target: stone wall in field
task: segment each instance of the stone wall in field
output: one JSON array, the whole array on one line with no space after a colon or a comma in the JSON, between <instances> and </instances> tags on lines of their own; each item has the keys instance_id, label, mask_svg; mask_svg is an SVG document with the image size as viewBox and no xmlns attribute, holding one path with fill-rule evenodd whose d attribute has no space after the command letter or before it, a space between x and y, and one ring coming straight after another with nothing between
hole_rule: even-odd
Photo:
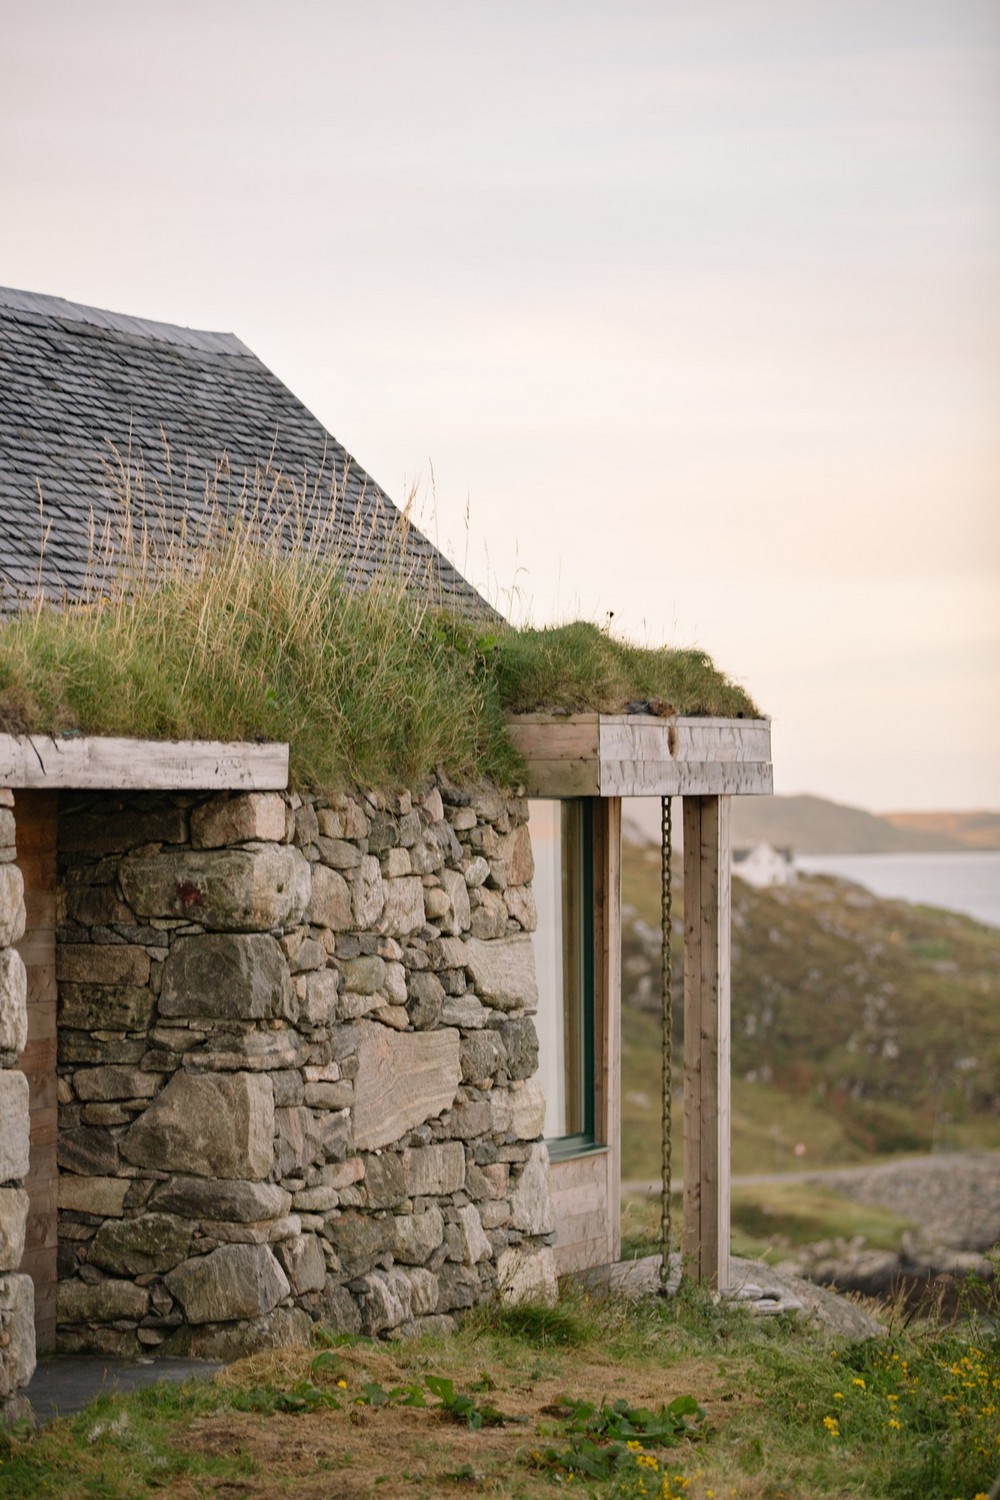
<instances>
[{"instance_id":1,"label":"stone wall in field","mask_svg":"<svg viewBox=\"0 0 1000 1500\"><path fill-rule=\"evenodd\" d=\"M29 1108L27 1079L18 1066L18 1057L27 1043L26 974L24 963L13 945L23 936L25 921L22 875L15 863L13 800L11 792L0 790L0 1415L11 1408L19 1388L28 1382L35 1367L34 1300L32 1278L18 1271L24 1247L29 1201L24 1184L29 1172Z\"/></svg>"},{"instance_id":2,"label":"stone wall in field","mask_svg":"<svg viewBox=\"0 0 1000 1500\"><path fill-rule=\"evenodd\" d=\"M552 1213L542 1132L544 1102L535 1075L532 861L524 801L440 785L419 796L298 799L297 795L62 795L59 830L59 1347L132 1356L155 1353L222 1357L308 1338L312 1324L378 1335L453 1327L453 1313L496 1291L511 1298L553 1294ZM5 1130L0 1183L24 1176L24 1144ZM0 1320L16 1297L0 1227ZM16 1110L25 1111L17 1072L1 1072ZM0 901L0 944L15 940L2 923L17 905ZM11 1038L0 1058L10 1064L18 1040Z\"/></svg>"}]
</instances>

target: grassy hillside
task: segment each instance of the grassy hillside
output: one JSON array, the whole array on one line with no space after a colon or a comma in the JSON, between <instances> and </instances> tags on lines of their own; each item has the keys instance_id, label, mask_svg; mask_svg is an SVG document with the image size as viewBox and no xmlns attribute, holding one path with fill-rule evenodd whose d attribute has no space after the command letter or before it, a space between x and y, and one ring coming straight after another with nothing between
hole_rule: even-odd
<instances>
[{"instance_id":1,"label":"grassy hillside","mask_svg":"<svg viewBox=\"0 0 1000 1500\"><path fill-rule=\"evenodd\" d=\"M847 1163L894 1152L1000 1146L1000 1038L995 1022L1000 996L1000 932L964 917L874 897L859 887L827 877L802 877L794 887L761 891L733 881L733 1153L736 1173ZM627 844L624 857L623 1018L623 1176L652 1177L658 1173L659 1063L659 852ZM678 924L674 993L678 1060L683 1024Z\"/></svg>"}]
</instances>

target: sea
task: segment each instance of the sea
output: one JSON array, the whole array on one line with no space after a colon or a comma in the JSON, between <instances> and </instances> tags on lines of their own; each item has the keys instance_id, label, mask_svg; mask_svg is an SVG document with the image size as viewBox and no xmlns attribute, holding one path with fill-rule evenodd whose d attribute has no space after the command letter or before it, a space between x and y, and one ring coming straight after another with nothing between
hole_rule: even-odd
<instances>
[{"instance_id":1,"label":"sea","mask_svg":"<svg viewBox=\"0 0 1000 1500\"><path fill-rule=\"evenodd\" d=\"M877 895L958 912L1000 929L1000 851L950 851L918 854L900 853L839 855L796 855L795 866L804 872L829 874L856 882Z\"/></svg>"}]
</instances>

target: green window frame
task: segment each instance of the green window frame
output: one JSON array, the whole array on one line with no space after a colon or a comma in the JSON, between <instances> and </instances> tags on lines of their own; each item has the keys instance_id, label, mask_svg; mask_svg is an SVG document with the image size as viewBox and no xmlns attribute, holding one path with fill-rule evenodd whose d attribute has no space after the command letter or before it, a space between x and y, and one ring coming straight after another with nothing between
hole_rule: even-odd
<instances>
[{"instance_id":1,"label":"green window frame","mask_svg":"<svg viewBox=\"0 0 1000 1500\"><path fill-rule=\"evenodd\" d=\"M595 816L593 799L533 799L529 804L529 821L536 861L535 896L539 919L534 937L539 986L539 1075L549 1103L545 1129L551 1159L582 1154L596 1145L595 1038Z\"/></svg>"}]
</instances>

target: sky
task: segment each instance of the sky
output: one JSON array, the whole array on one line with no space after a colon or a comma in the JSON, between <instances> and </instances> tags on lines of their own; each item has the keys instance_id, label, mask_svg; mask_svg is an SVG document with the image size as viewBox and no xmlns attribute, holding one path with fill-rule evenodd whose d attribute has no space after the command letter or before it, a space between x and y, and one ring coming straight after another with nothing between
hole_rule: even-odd
<instances>
[{"instance_id":1,"label":"sky","mask_svg":"<svg viewBox=\"0 0 1000 1500\"><path fill-rule=\"evenodd\" d=\"M399 502L413 492L418 522L497 605L521 624L588 618L643 643L702 647L772 715L776 791L811 792L874 809L1000 807L1000 9L992 0L474 0L29 0L0 0L0 284L184 325L237 332Z\"/></svg>"}]
</instances>

